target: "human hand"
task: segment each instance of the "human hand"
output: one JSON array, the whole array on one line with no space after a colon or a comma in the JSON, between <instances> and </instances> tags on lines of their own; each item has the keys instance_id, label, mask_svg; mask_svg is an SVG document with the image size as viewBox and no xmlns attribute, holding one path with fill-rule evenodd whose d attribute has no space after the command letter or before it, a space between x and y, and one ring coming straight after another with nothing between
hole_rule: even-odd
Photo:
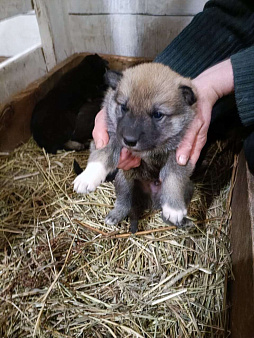
<instances>
[{"instance_id":1,"label":"human hand","mask_svg":"<svg viewBox=\"0 0 254 338\"><path fill-rule=\"evenodd\" d=\"M208 95L209 89L201 86L199 86L199 79L197 79L192 81L196 86L198 98L197 103L197 111L194 119L187 130L185 135L178 148L176 152L176 156L178 164L185 165L190 162L194 168L197 161L200 155L201 151L205 144L207 139L207 134L210 123L211 118L211 114L214 103L217 101L217 97L216 93L212 91L211 95Z\"/></svg>"},{"instance_id":2,"label":"human hand","mask_svg":"<svg viewBox=\"0 0 254 338\"><path fill-rule=\"evenodd\" d=\"M234 89L233 71L230 59L218 64L208 69L202 73L192 81L197 91L198 100L197 101L197 112L176 152L176 159L179 165L186 165L189 161L194 167L200 155L200 153L206 142L208 129L210 124L212 108L216 101L223 96L231 93Z\"/></svg>"},{"instance_id":3,"label":"human hand","mask_svg":"<svg viewBox=\"0 0 254 338\"><path fill-rule=\"evenodd\" d=\"M98 149L102 148L106 146L109 140L109 136L107 131L106 118L106 113L104 109L102 109L96 116L95 121L95 125L92 134L95 144L96 148ZM140 165L140 158L133 156L130 151L125 148L123 148L121 152L119 162L117 167L124 170L128 170L132 168L137 167Z\"/></svg>"},{"instance_id":4,"label":"human hand","mask_svg":"<svg viewBox=\"0 0 254 338\"><path fill-rule=\"evenodd\" d=\"M99 113L96 115L95 120L94 128L92 134L95 144L97 150L98 149L105 147L108 144L109 140L109 136L107 131L106 118L106 113L104 109L101 109Z\"/></svg>"}]
</instances>

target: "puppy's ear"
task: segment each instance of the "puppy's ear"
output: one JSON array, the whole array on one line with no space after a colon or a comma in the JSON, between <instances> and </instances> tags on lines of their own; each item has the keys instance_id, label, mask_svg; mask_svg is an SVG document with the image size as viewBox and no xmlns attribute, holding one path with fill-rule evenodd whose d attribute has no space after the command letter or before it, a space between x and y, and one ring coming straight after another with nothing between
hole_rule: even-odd
<instances>
[{"instance_id":1,"label":"puppy's ear","mask_svg":"<svg viewBox=\"0 0 254 338\"><path fill-rule=\"evenodd\" d=\"M197 101L197 99L191 87L183 85L179 87L182 92L183 97L186 103L191 106L192 105Z\"/></svg>"},{"instance_id":2,"label":"puppy's ear","mask_svg":"<svg viewBox=\"0 0 254 338\"><path fill-rule=\"evenodd\" d=\"M117 86L123 75L121 72L113 71L107 71L105 75L105 81L108 86L115 90Z\"/></svg>"}]
</instances>

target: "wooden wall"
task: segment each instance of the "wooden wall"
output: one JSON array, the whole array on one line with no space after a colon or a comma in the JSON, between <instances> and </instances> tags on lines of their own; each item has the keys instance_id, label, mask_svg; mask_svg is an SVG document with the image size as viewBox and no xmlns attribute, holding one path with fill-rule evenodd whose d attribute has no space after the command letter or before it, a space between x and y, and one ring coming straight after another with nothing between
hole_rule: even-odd
<instances>
[{"instance_id":1,"label":"wooden wall","mask_svg":"<svg viewBox=\"0 0 254 338\"><path fill-rule=\"evenodd\" d=\"M5 102L9 100L10 96L15 94L22 90L26 87L31 83L45 75L47 71L43 54L42 49L40 45L33 47L27 51L23 53L12 58L8 59L0 64L0 109L4 104Z\"/></svg>"},{"instance_id":2,"label":"wooden wall","mask_svg":"<svg viewBox=\"0 0 254 338\"><path fill-rule=\"evenodd\" d=\"M41 44L32 45L20 55L15 56L0 64L0 106L10 98L10 96L25 88L28 84L38 79L72 54L81 52L110 54L114 55L146 57L153 58L167 46L170 41L191 21L194 15L203 9L206 0L70 0L0 0L0 20L30 11L34 8L40 32ZM23 27L19 28L16 34L21 34ZM31 26L31 31L37 27Z\"/></svg>"},{"instance_id":3,"label":"wooden wall","mask_svg":"<svg viewBox=\"0 0 254 338\"><path fill-rule=\"evenodd\" d=\"M27 12L32 10L32 0L0 0L0 20L1 20L14 16L18 14L22 14L27 13Z\"/></svg>"},{"instance_id":4,"label":"wooden wall","mask_svg":"<svg viewBox=\"0 0 254 338\"><path fill-rule=\"evenodd\" d=\"M30 11L27 15L27 13L11 17L0 22L0 56L11 57L21 53L35 45L41 43L40 34L38 26L36 17L34 13Z\"/></svg>"},{"instance_id":5,"label":"wooden wall","mask_svg":"<svg viewBox=\"0 0 254 338\"><path fill-rule=\"evenodd\" d=\"M236 182L234 188L231 209L232 207L231 242L231 255L233 267L234 280L229 283L231 307L230 325L232 338L249 338L254 337L254 177L249 171L247 167L243 151L242 150L239 159Z\"/></svg>"},{"instance_id":6,"label":"wooden wall","mask_svg":"<svg viewBox=\"0 0 254 338\"><path fill-rule=\"evenodd\" d=\"M122 1L118 0L95 0L91 1L73 0L69 0L69 15L71 32L73 47L76 52L88 51L92 52L131 56L154 57L166 47L173 38L177 36L186 25L190 22L194 15L202 10L206 1L204 0L160 0L156 1L152 0L128 0Z\"/></svg>"}]
</instances>

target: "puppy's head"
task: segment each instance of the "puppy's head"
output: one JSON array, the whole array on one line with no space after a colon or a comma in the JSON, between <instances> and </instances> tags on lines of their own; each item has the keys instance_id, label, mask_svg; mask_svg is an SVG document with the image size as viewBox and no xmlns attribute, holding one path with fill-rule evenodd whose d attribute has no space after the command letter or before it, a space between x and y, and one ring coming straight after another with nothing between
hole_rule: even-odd
<instances>
[{"instance_id":1,"label":"puppy's head","mask_svg":"<svg viewBox=\"0 0 254 338\"><path fill-rule=\"evenodd\" d=\"M107 72L107 81L110 87L107 95L105 99L104 105L107 110L109 129L116 133L118 139L122 146L126 147L133 151L138 152L153 150L166 145L168 149L175 149L180 141L187 127L194 116L196 107L196 97L195 90L190 80L185 78L174 72L168 67L161 64L153 63L146 63L127 69L123 73L111 72Z\"/></svg>"}]
</instances>

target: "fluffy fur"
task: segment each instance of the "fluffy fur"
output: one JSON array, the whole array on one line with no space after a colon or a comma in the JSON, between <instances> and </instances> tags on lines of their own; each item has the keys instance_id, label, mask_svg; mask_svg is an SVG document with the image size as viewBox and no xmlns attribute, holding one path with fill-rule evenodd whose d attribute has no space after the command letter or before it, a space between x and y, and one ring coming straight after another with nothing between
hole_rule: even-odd
<instances>
[{"instance_id":1,"label":"fluffy fur","mask_svg":"<svg viewBox=\"0 0 254 338\"><path fill-rule=\"evenodd\" d=\"M105 84L104 77L107 67L107 62L96 54L87 56L79 65L61 77L58 83L36 106L33 112L31 123L31 129L34 139L40 147L44 147L47 152L56 153L58 149L69 149L80 150L89 145L88 140L92 138L92 132L95 116L100 109L107 86Z\"/></svg>"},{"instance_id":2,"label":"fluffy fur","mask_svg":"<svg viewBox=\"0 0 254 338\"><path fill-rule=\"evenodd\" d=\"M94 190L106 176L116 168L118 163L121 149L125 147L141 158L141 165L128 171L119 170L116 176L115 185L117 197L115 207L106 218L106 224L116 224L129 215L131 223L131 232L136 233L138 225L138 220L145 208L161 208L163 220L177 225L181 225L187 213L187 208L191 199L193 188L189 178L193 169L190 164L186 166L179 166L176 161L175 151L187 128L194 116L196 108L196 94L190 79L184 78L173 71L168 67L161 64L147 63L130 68L121 73L107 72L108 83L110 87L104 101L104 105L107 115L107 122L110 141L105 148L96 150L92 143L87 169L74 180L74 190L80 193L87 193Z\"/></svg>"}]
</instances>

